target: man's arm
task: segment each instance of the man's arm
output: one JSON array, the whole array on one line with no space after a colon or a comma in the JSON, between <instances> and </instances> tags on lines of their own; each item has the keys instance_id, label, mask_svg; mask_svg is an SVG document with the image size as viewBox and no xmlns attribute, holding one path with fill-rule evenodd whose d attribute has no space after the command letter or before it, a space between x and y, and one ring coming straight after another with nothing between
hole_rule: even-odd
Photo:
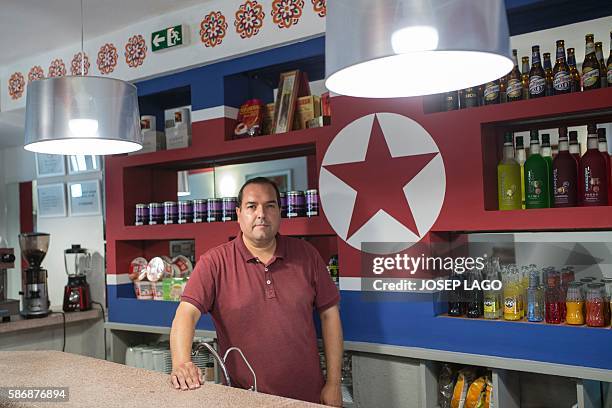
<instances>
[{"instance_id":1,"label":"man's arm","mask_svg":"<svg viewBox=\"0 0 612 408\"><path fill-rule=\"evenodd\" d=\"M191 362L191 352L196 323L197 323L201 315L200 311L194 306L188 302L182 301L178 307L172 325L170 336L170 344L173 370L171 376L171 381L175 388L184 390L197 388L200 386L201 370Z\"/></svg>"},{"instance_id":2,"label":"man's arm","mask_svg":"<svg viewBox=\"0 0 612 408\"><path fill-rule=\"evenodd\" d=\"M326 360L327 376L326 383L321 393L321 402L326 405L342 407L341 381L343 356L343 335L338 306L336 305L325 309L320 315L325 356Z\"/></svg>"}]
</instances>

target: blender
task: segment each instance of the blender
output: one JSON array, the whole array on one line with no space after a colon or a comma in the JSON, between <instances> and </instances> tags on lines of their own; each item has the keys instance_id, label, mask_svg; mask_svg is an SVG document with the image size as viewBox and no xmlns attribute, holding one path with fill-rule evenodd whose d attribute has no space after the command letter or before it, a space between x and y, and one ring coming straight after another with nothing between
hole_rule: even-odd
<instances>
[{"instance_id":1,"label":"blender","mask_svg":"<svg viewBox=\"0 0 612 408\"><path fill-rule=\"evenodd\" d=\"M65 266L68 277L68 282L64 289L63 309L66 312L91 310L91 298L90 289L86 279L86 275L91 269L91 255L89 251L79 245L72 245L71 248L64 251Z\"/></svg>"},{"instance_id":2,"label":"blender","mask_svg":"<svg viewBox=\"0 0 612 408\"><path fill-rule=\"evenodd\" d=\"M47 270L41 267L41 264L46 255L48 249L50 238L50 234L46 233L28 233L19 235L19 242L23 259L28 263L28 267L23 270L22 279L22 307L21 314L27 318L34 317L46 317L49 313L50 303L48 297L47 274Z\"/></svg>"}]
</instances>

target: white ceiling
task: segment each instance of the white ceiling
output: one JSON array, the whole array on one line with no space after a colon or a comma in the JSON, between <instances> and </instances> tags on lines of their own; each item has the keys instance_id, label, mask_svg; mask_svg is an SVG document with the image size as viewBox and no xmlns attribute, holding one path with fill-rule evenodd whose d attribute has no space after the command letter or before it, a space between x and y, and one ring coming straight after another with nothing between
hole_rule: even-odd
<instances>
[{"instance_id":1,"label":"white ceiling","mask_svg":"<svg viewBox=\"0 0 612 408\"><path fill-rule=\"evenodd\" d=\"M45 52L52 49L80 42L81 31L80 0L0 0L0 66L6 65L14 61ZM83 0L84 10L84 28L85 40L124 28L138 22L194 5L204 3L209 0ZM0 148L23 145L24 109L0 113Z\"/></svg>"}]
</instances>

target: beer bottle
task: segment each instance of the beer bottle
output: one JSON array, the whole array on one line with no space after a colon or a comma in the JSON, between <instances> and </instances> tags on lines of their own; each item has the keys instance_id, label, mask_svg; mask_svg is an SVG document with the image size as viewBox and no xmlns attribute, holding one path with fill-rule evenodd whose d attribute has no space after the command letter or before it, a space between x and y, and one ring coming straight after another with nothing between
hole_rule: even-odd
<instances>
[{"instance_id":1,"label":"beer bottle","mask_svg":"<svg viewBox=\"0 0 612 408\"><path fill-rule=\"evenodd\" d=\"M545 73L541 63L540 54L540 49L538 45L532 46L532 64L531 68L529 72L529 99L536 98L545 96L546 86Z\"/></svg>"},{"instance_id":2,"label":"beer bottle","mask_svg":"<svg viewBox=\"0 0 612 408\"><path fill-rule=\"evenodd\" d=\"M601 85L600 76L600 62L597 60L593 34L587 34L585 38L586 43L585 48L585 58L582 67L582 80L583 90L599 89Z\"/></svg>"},{"instance_id":3,"label":"beer bottle","mask_svg":"<svg viewBox=\"0 0 612 408\"><path fill-rule=\"evenodd\" d=\"M500 103L503 103L507 102L506 97L507 80L509 75L508 73L501 78L499 80L499 85Z\"/></svg>"},{"instance_id":4,"label":"beer bottle","mask_svg":"<svg viewBox=\"0 0 612 408\"><path fill-rule=\"evenodd\" d=\"M479 106L478 102L479 102L478 88L476 87L465 88L461 93L460 104L462 109L466 108L475 107Z\"/></svg>"},{"instance_id":5,"label":"beer bottle","mask_svg":"<svg viewBox=\"0 0 612 408\"><path fill-rule=\"evenodd\" d=\"M522 92L523 94L523 99L528 99L529 97L529 71L530 73L529 57L527 56L523 56L522 59L522 66L521 73L522 71L521 80L523 88Z\"/></svg>"},{"instance_id":6,"label":"beer bottle","mask_svg":"<svg viewBox=\"0 0 612 408\"><path fill-rule=\"evenodd\" d=\"M513 58L514 66L511 72L507 75L506 98L507 102L517 101L523 99L523 86L521 80L521 72L519 71L517 57L517 50L513 48Z\"/></svg>"},{"instance_id":7,"label":"beer bottle","mask_svg":"<svg viewBox=\"0 0 612 408\"><path fill-rule=\"evenodd\" d=\"M581 92L581 78L580 74L577 69L575 57L575 52L574 48L567 48L568 56L567 60L570 71L571 82L570 83L570 88L571 92Z\"/></svg>"},{"instance_id":8,"label":"beer bottle","mask_svg":"<svg viewBox=\"0 0 612 408\"><path fill-rule=\"evenodd\" d=\"M447 92L444 97L444 110L446 111L457 110L459 107L459 92L457 91L450 91L452 92Z\"/></svg>"},{"instance_id":9,"label":"beer bottle","mask_svg":"<svg viewBox=\"0 0 612 408\"><path fill-rule=\"evenodd\" d=\"M556 42L556 62L553 71L553 91L554 95L564 94L571 92L571 79L569 66L566 62L564 43L563 39Z\"/></svg>"},{"instance_id":10,"label":"beer bottle","mask_svg":"<svg viewBox=\"0 0 612 408\"><path fill-rule=\"evenodd\" d=\"M546 96L553 96L553 71L552 69L550 53L543 53L544 61L545 83L546 84L545 93Z\"/></svg>"},{"instance_id":11,"label":"beer bottle","mask_svg":"<svg viewBox=\"0 0 612 408\"><path fill-rule=\"evenodd\" d=\"M603 57L602 42L596 42L595 45L597 61L598 59L600 66L600 79L601 83L600 84L601 88L603 88L607 87L607 73L606 64Z\"/></svg>"},{"instance_id":12,"label":"beer bottle","mask_svg":"<svg viewBox=\"0 0 612 408\"><path fill-rule=\"evenodd\" d=\"M612 87L612 30L610 33L610 52L609 57L607 61L607 83L608 87Z\"/></svg>"},{"instance_id":13,"label":"beer bottle","mask_svg":"<svg viewBox=\"0 0 612 408\"><path fill-rule=\"evenodd\" d=\"M484 105L496 104L500 104L500 80L495 80L485 84L484 93Z\"/></svg>"}]
</instances>

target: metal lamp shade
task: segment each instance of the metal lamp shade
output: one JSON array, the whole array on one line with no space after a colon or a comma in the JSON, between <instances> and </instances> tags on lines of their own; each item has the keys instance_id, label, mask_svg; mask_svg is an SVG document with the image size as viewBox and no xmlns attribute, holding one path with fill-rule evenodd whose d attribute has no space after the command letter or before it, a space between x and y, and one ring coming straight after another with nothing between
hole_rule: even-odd
<instances>
[{"instance_id":1,"label":"metal lamp shade","mask_svg":"<svg viewBox=\"0 0 612 408\"><path fill-rule=\"evenodd\" d=\"M177 173L178 181L178 196L181 197L187 196L191 194L189 184L188 171L180 171Z\"/></svg>"},{"instance_id":2,"label":"metal lamp shade","mask_svg":"<svg viewBox=\"0 0 612 408\"><path fill-rule=\"evenodd\" d=\"M104 155L133 152L142 149L142 140L136 87L126 82L110 78L77 76L69 76L34 81L29 84L27 90L25 136L25 149L34 152L41 153L71 155Z\"/></svg>"},{"instance_id":3,"label":"metal lamp shade","mask_svg":"<svg viewBox=\"0 0 612 408\"><path fill-rule=\"evenodd\" d=\"M509 34L504 0L334 0L327 3L326 38L326 87L332 92L344 95L360 97L400 97L432 94L461 89L495 80L507 74L512 68Z\"/></svg>"}]
</instances>

